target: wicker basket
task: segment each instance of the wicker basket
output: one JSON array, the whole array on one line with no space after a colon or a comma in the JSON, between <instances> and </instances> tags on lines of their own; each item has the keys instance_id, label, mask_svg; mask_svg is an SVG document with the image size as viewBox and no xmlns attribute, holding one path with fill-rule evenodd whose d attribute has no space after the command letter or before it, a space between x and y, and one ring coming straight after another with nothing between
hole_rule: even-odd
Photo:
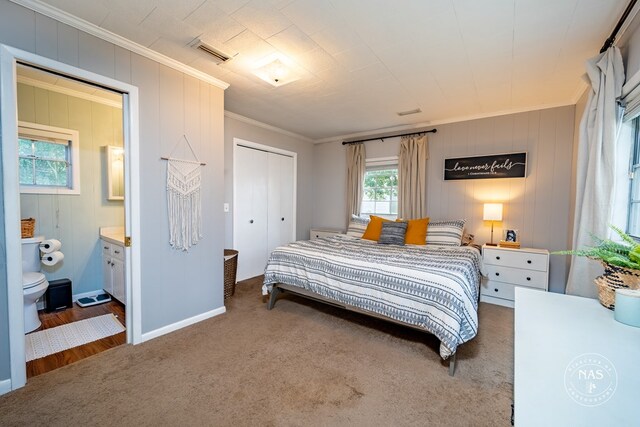
<instances>
[{"instance_id":1,"label":"wicker basket","mask_svg":"<svg viewBox=\"0 0 640 427\"><path fill-rule=\"evenodd\" d=\"M602 262L605 269L604 274L596 278L595 282L598 288L598 294L600 303L606 307L613 310L615 306L615 290L620 288L637 290L640 289L640 270L634 270L609 264Z\"/></svg>"},{"instance_id":2,"label":"wicker basket","mask_svg":"<svg viewBox=\"0 0 640 427\"><path fill-rule=\"evenodd\" d=\"M28 218L26 219L22 219L21 222L21 237L24 238L31 238L34 236L35 220L34 218Z\"/></svg>"},{"instance_id":3,"label":"wicker basket","mask_svg":"<svg viewBox=\"0 0 640 427\"><path fill-rule=\"evenodd\" d=\"M225 259L224 262L224 298L225 300L230 297L235 293L236 279L237 268L238 252L237 250L225 249L224 254Z\"/></svg>"}]
</instances>

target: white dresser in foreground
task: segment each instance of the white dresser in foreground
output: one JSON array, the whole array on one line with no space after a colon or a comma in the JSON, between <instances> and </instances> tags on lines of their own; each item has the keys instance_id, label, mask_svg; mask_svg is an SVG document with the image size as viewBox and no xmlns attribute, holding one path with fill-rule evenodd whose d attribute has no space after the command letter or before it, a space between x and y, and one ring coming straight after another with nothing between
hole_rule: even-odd
<instances>
[{"instance_id":1,"label":"white dresser in foreground","mask_svg":"<svg viewBox=\"0 0 640 427\"><path fill-rule=\"evenodd\" d=\"M640 388L640 329L617 322L614 318L614 312L601 306L598 300L538 291L522 287L515 289L515 332L514 399L515 423L516 427L537 426L640 426L640 416L638 410L638 392Z\"/></svg>"},{"instance_id":2,"label":"white dresser in foreground","mask_svg":"<svg viewBox=\"0 0 640 427\"><path fill-rule=\"evenodd\" d=\"M320 228L313 228L311 229L310 230L310 240L312 240L320 238L324 238L333 236L343 234L341 230L334 229Z\"/></svg>"},{"instance_id":3,"label":"white dresser in foreground","mask_svg":"<svg viewBox=\"0 0 640 427\"><path fill-rule=\"evenodd\" d=\"M481 287L481 301L510 307L514 307L514 295L516 287L524 287L544 291L548 291L549 261L549 252L545 249L539 249L527 248L515 249L483 245L483 261L487 277L483 281Z\"/></svg>"}]
</instances>

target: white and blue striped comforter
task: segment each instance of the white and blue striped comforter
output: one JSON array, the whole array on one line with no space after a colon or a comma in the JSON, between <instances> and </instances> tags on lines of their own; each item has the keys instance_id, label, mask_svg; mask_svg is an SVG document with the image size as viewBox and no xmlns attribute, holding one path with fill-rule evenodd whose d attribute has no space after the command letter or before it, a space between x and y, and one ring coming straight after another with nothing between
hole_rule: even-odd
<instances>
[{"instance_id":1,"label":"white and blue striped comforter","mask_svg":"<svg viewBox=\"0 0 640 427\"><path fill-rule=\"evenodd\" d=\"M441 341L440 354L444 359L455 353L457 346L475 337L478 329L477 311L480 281L481 257L479 251L473 247L413 246L382 245L371 241L339 236L308 241L299 241L277 248L272 252L265 270L263 294L270 292L274 284L281 283L300 287L330 299L422 328L438 337Z\"/></svg>"}]
</instances>

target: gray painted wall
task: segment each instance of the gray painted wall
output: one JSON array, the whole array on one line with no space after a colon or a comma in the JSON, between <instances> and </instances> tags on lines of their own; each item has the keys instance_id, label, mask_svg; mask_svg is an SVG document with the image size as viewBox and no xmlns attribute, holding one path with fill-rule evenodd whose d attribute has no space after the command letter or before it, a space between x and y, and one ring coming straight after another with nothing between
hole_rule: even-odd
<instances>
[{"instance_id":1,"label":"gray painted wall","mask_svg":"<svg viewBox=\"0 0 640 427\"><path fill-rule=\"evenodd\" d=\"M5 0L0 0L0 43L6 44L132 84L139 88L141 200L141 241L132 243L141 247L142 301L142 332L146 333L223 306L223 254L224 239L222 203L224 199L223 173L224 149L224 91L220 89ZM187 253L170 250L165 194L166 164L159 158L169 154L183 134L187 134L201 161L208 164L203 168L202 205L204 239ZM9 367L7 330L3 321L0 331L0 379L8 378ZM6 318L6 272L1 277L0 312ZM187 156L186 151L181 149L175 152L174 157ZM4 246L4 237L0 242Z\"/></svg>"},{"instance_id":2,"label":"gray painted wall","mask_svg":"<svg viewBox=\"0 0 640 427\"><path fill-rule=\"evenodd\" d=\"M640 71L640 15L636 15L626 31L617 44L620 48L623 58L627 80ZM597 55L595 51L593 56Z\"/></svg>"},{"instance_id":3,"label":"gray painted wall","mask_svg":"<svg viewBox=\"0 0 640 427\"><path fill-rule=\"evenodd\" d=\"M237 138L297 153L297 214L296 229L297 239L308 239L313 213L314 194L312 194L312 188L314 164L314 149L312 143L301 139L251 124L225 115L225 129L224 133L225 145L224 171L225 189L225 203L229 203L230 211L225 214L225 243L227 248L232 248L233 240L233 139Z\"/></svg>"},{"instance_id":4,"label":"gray painted wall","mask_svg":"<svg viewBox=\"0 0 640 427\"><path fill-rule=\"evenodd\" d=\"M18 87L18 119L24 121L79 131L80 163L80 195L20 194L21 218L36 218L35 234L60 240L63 244L62 251L65 255L64 260L55 266L42 268L48 280L67 278L71 280L74 294L96 291L103 289L102 250L99 239L99 227L124 226L124 205L122 201L107 201L106 167L106 152L103 147L109 145L123 147L122 109L20 83Z\"/></svg>"},{"instance_id":5,"label":"gray painted wall","mask_svg":"<svg viewBox=\"0 0 640 427\"><path fill-rule=\"evenodd\" d=\"M568 236L574 124L574 106L563 107L436 126L439 133L429 135L429 148L427 196L427 213L432 219L467 218L467 231L476 235L476 242L483 243L490 240L490 223L482 221L482 206L485 201L504 201L504 222L496 224L494 238L499 238L503 228L519 230L523 246L553 250L569 248ZM345 148L338 142L314 146L314 197L313 226L346 228L346 179ZM502 179L451 181L446 182L442 179L444 158L513 152L528 151L528 176L524 179ZM567 263L565 257L551 256L550 287L553 291L564 292L567 272ZM366 143L367 158L398 155L398 138Z\"/></svg>"}]
</instances>

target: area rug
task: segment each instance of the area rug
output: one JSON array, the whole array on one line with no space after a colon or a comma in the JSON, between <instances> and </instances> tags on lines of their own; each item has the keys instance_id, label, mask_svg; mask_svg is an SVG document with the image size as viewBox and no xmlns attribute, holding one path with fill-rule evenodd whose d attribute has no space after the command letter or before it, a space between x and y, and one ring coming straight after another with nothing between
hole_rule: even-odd
<instances>
[{"instance_id":1,"label":"area rug","mask_svg":"<svg viewBox=\"0 0 640 427\"><path fill-rule=\"evenodd\" d=\"M123 332L125 329L113 314L107 314L96 317L82 320L40 331L26 335L26 362L37 359L110 336Z\"/></svg>"}]
</instances>

